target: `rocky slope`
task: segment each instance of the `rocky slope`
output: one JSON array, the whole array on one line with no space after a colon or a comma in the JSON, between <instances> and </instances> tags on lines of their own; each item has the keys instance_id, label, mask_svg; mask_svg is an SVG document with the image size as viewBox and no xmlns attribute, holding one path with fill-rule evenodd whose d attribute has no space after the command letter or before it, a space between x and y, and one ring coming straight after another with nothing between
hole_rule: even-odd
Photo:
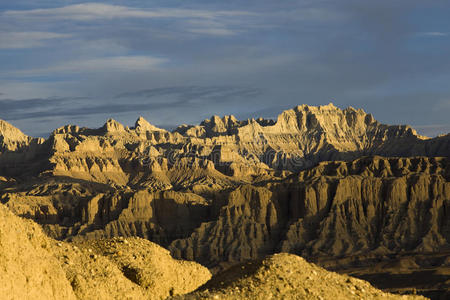
<instances>
[{"instance_id":1,"label":"rocky slope","mask_svg":"<svg viewBox=\"0 0 450 300\"><path fill-rule=\"evenodd\" d=\"M169 247L176 256L197 260L209 266L213 266L223 261L241 261L280 251L300 254L306 257L335 257L365 253L370 251L384 255L401 251L434 252L448 248L450 240L450 166L448 158L398 158L392 159L373 157L360 159L350 162L324 162L314 168L280 181L272 181L251 185L242 185L229 193L215 220L202 223L188 238L175 240Z\"/></svg>"},{"instance_id":2,"label":"rocky slope","mask_svg":"<svg viewBox=\"0 0 450 300\"><path fill-rule=\"evenodd\" d=\"M31 221L22 219L9 212L7 208L0 204L0 293L2 299L159 299L178 297L193 291L212 277L206 268L192 262L173 260L168 251L148 241L137 238L87 241L75 244L55 241L45 236L37 224ZM185 297L191 299L205 299L204 295L215 295L209 298L216 299L219 294L221 299L240 299L244 298L265 299L269 295L277 297L282 296L286 299L313 299L319 297L326 300L335 295L339 297L350 296L346 299L356 299L361 296L367 299L376 299L383 297L390 299L405 298L379 291L366 282L345 276L338 275L309 264L299 257L283 254L269 258L262 262L256 261L240 266L237 273L235 268L217 276L196 292ZM328 281L327 288L324 288L323 279ZM408 297L405 299L423 299L420 297Z\"/></svg>"},{"instance_id":3,"label":"rocky slope","mask_svg":"<svg viewBox=\"0 0 450 300\"><path fill-rule=\"evenodd\" d=\"M24 150L33 146L34 145L43 143L44 139L40 138L33 138L26 135L18 129L10 124L0 119L0 152L4 153L10 151L19 152L23 149Z\"/></svg>"},{"instance_id":4,"label":"rocky slope","mask_svg":"<svg viewBox=\"0 0 450 300\"><path fill-rule=\"evenodd\" d=\"M82 181L74 182L67 179L46 179L33 184L26 183L3 189L1 200L16 214L34 219L43 225L48 234L56 238L78 240L119 236L140 236L169 247L175 256L200 262L211 267L217 266L221 262L237 262L280 251L295 253L308 257L354 255L371 251L382 254L404 251L428 252L439 251L449 246L450 238L450 182L450 164L448 158L395 158L368 157L349 162L324 162L315 167L284 179L262 181L252 184L242 184L214 194L199 195L189 190L179 191L172 190L153 192L146 189L115 189L108 186Z\"/></svg>"},{"instance_id":5,"label":"rocky slope","mask_svg":"<svg viewBox=\"0 0 450 300\"><path fill-rule=\"evenodd\" d=\"M37 221L49 236L61 240L80 242L87 240L138 236L167 247L175 257L200 262L216 272L230 265L282 251L297 254L332 268L349 270L356 266L390 259L394 254L406 251L412 255L427 253L439 255L450 249L450 161L450 134L431 139L420 136L409 126L392 126L379 123L370 114L351 108L342 110L331 105L316 107L303 105L282 113L276 121L260 119L239 121L232 116L213 117L196 126L183 125L171 132L155 127L140 117L131 128L109 119L102 128L92 129L69 125L56 129L47 140L29 138L3 120L0 133L3 143L0 149L0 201L16 214ZM331 265L327 259L340 260L339 264Z\"/></svg>"},{"instance_id":6,"label":"rocky slope","mask_svg":"<svg viewBox=\"0 0 450 300\"><path fill-rule=\"evenodd\" d=\"M366 282L358 279L329 272L294 255L283 253L268 257L264 260L252 261L235 266L219 274L196 291L190 294L174 297L174 299L251 299L259 300L274 299L335 299L339 300L356 299L426 299L419 296L400 296L382 292L376 289Z\"/></svg>"},{"instance_id":7,"label":"rocky slope","mask_svg":"<svg viewBox=\"0 0 450 300\"><path fill-rule=\"evenodd\" d=\"M21 219L9 212L7 208L0 204L0 279L2 283L0 287L0 295L4 299L163 299L169 296L192 291L211 278L210 272L205 268L195 263L175 260L169 256L168 251L148 241L139 239L118 239L89 242L77 245L53 240L44 235L41 229L34 222Z\"/></svg>"}]
</instances>

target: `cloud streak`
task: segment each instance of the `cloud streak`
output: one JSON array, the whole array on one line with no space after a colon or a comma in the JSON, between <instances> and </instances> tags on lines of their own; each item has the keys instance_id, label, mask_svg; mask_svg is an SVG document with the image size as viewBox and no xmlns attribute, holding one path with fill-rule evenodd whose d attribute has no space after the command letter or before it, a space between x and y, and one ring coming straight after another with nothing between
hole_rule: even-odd
<instances>
[{"instance_id":1,"label":"cloud streak","mask_svg":"<svg viewBox=\"0 0 450 300\"><path fill-rule=\"evenodd\" d=\"M423 32L419 33L420 36L437 37L444 37L449 35L449 33L445 32L434 31L432 32Z\"/></svg>"},{"instance_id":2,"label":"cloud streak","mask_svg":"<svg viewBox=\"0 0 450 300\"><path fill-rule=\"evenodd\" d=\"M96 22L108 22L115 21L124 22L127 20L172 20L179 30L196 34L212 35L217 36L225 36L235 34L243 30L236 30L232 29L243 22L236 22L237 19L244 20L243 18L254 17L258 16L257 13L241 10L211 10L179 8L138 8L100 3L84 3L60 7L40 9L22 10L8 10L0 14L0 18L8 20L19 20L26 23L74 21L83 23Z\"/></svg>"},{"instance_id":3,"label":"cloud streak","mask_svg":"<svg viewBox=\"0 0 450 300\"><path fill-rule=\"evenodd\" d=\"M57 117L72 116L70 117L104 114L112 114L132 112L140 113L144 111L154 110L179 108L188 106L207 105L217 102L242 100L251 97L256 97L263 92L259 89L242 87L222 86L205 87L197 86L178 86L176 87L168 87L145 90L120 94L116 96L114 101L105 102L100 99L95 99L84 97L58 97L26 99L20 100L0 99L0 106L2 109L0 112L0 119L11 120L19 120L50 117Z\"/></svg>"},{"instance_id":4,"label":"cloud streak","mask_svg":"<svg viewBox=\"0 0 450 300\"><path fill-rule=\"evenodd\" d=\"M153 70L168 61L168 60L164 58L153 57L149 56L117 56L115 57L105 57L81 60L67 62L43 68L35 69L23 70L9 73L18 76L27 76L51 74L58 74L62 73L66 74L71 73L93 73L116 72L146 71Z\"/></svg>"},{"instance_id":5,"label":"cloud streak","mask_svg":"<svg viewBox=\"0 0 450 300\"><path fill-rule=\"evenodd\" d=\"M0 32L0 49L9 49L32 48L44 46L46 41L57 39L68 38L72 36L69 34L63 34L59 33L47 32L30 31L28 32Z\"/></svg>"},{"instance_id":6,"label":"cloud streak","mask_svg":"<svg viewBox=\"0 0 450 300\"><path fill-rule=\"evenodd\" d=\"M2 15L9 17L46 18L44 19L68 19L82 21L89 21L99 19L134 18L180 18L184 19L188 18L211 19L222 17L230 17L252 15L253 13L242 11L206 10L165 8L167 9L141 9L115 5L96 3L85 3L55 8L26 10L8 10Z\"/></svg>"},{"instance_id":7,"label":"cloud streak","mask_svg":"<svg viewBox=\"0 0 450 300\"><path fill-rule=\"evenodd\" d=\"M116 96L117 99L142 98L152 98L164 96L174 96L185 101L192 101L200 99L211 99L218 100L236 97L255 97L261 94L262 90L260 89L244 87L224 86L212 86L208 87L202 86L175 86L171 87L156 88L123 93Z\"/></svg>"}]
</instances>

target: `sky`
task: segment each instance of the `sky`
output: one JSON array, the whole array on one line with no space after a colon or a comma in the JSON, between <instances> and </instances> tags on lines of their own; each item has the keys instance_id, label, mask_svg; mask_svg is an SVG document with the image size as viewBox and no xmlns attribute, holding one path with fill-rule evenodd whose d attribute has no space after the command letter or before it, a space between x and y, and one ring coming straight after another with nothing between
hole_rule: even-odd
<instances>
[{"instance_id":1,"label":"sky","mask_svg":"<svg viewBox=\"0 0 450 300\"><path fill-rule=\"evenodd\" d=\"M318 105L332 103L341 108L352 106L373 114L376 119L386 124L409 124L424 135L433 136L450 132L450 1L388 0L296 0L238 0L143 1L139 0L90 2L65 0L0 0L0 117L32 136L47 136L53 129L68 124L100 128L109 117L131 127L139 116L160 127L171 128L181 124L196 124L212 115L234 115L240 119L256 117L275 118L283 111L301 104Z\"/></svg>"}]
</instances>

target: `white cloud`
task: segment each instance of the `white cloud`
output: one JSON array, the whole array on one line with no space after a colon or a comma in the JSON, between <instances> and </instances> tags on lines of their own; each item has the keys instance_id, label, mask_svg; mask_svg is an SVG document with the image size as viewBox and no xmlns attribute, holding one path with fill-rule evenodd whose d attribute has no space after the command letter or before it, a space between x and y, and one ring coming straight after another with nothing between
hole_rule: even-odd
<instances>
[{"instance_id":1,"label":"white cloud","mask_svg":"<svg viewBox=\"0 0 450 300\"><path fill-rule=\"evenodd\" d=\"M116 56L114 57L96 58L90 59L71 61L45 68L24 70L14 72L14 75L40 75L58 73L99 73L121 71L148 71L156 68L167 61L168 59L148 56Z\"/></svg>"},{"instance_id":2,"label":"white cloud","mask_svg":"<svg viewBox=\"0 0 450 300\"><path fill-rule=\"evenodd\" d=\"M228 36L237 34L238 30L229 28L223 23L216 20L210 19L192 19L187 21L185 29L189 32L197 34L201 34L219 36Z\"/></svg>"},{"instance_id":3,"label":"white cloud","mask_svg":"<svg viewBox=\"0 0 450 300\"><path fill-rule=\"evenodd\" d=\"M0 32L0 49L30 48L42 46L44 45L46 41L53 39L62 38L67 38L72 35L66 34L55 33L49 32L40 32L34 31L32 32Z\"/></svg>"},{"instance_id":4,"label":"white cloud","mask_svg":"<svg viewBox=\"0 0 450 300\"><path fill-rule=\"evenodd\" d=\"M0 19L6 24L37 24L58 25L62 21L76 21L80 22L109 21L120 19L173 19L174 28L182 29L181 31L198 34L223 36L236 34L238 31L234 29L241 26L246 23L246 19L240 18L244 16L257 16L258 14L252 12L237 10L214 10L192 9L166 8L148 9L98 3L85 3L54 8L23 10L10 10L0 13Z\"/></svg>"},{"instance_id":5,"label":"white cloud","mask_svg":"<svg viewBox=\"0 0 450 300\"><path fill-rule=\"evenodd\" d=\"M236 32L232 30L224 28L191 28L187 30L192 33L202 34L218 36L228 36L236 34Z\"/></svg>"},{"instance_id":6,"label":"white cloud","mask_svg":"<svg viewBox=\"0 0 450 300\"><path fill-rule=\"evenodd\" d=\"M33 18L60 19L68 19L84 21L85 20L123 18L200 18L207 19L221 17L228 17L245 15L249 15L249 12L237 11L217 11L186 9L175 9L171 8L159 9L140 9L123 6L95 3L86 3L82 4L72 5L56 8L25 10L13 10L5 11L3 15L6 16Z\"/></svg>"},{"instance_id":7,"label":"white cloud","mask_svg":"<svg viewBox=\"0 0 450 300\"><path fill-rule=\"evenodd\" d=\"M422 32L418 34L422 36L439 37L447 36L450 34L446 32Z\"/></svg>"},{"instance_id":8,"label":"white cloud","mask_svg":"<svg viewBox=\"0 0 450 300\"><path fill-rule=\"evenodd\" d=\"M50 97L55 95L64 96L68 96L67 89L59 89L54 83L44 82L14 81L16 80L0 80L0 89L3 95L2 94L0 98L7 99L20 99L43 98Z\"/></svg>"}]
</instances>

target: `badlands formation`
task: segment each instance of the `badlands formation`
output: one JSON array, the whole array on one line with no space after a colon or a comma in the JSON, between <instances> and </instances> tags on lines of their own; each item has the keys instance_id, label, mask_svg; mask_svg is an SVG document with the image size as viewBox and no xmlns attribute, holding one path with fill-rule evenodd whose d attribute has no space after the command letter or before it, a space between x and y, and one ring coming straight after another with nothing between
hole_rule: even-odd
<instances>
[{"instance_id":1,"label":"badlands formation","mask_svg":"<svg viewBox=\"0 0 450 300\"><path fill-rule=\"evenodd\" d=\"M355 280L367 294L353 294L367 299L384 297L364 282L327 272L306 262L297 255L328 269L366 279L379 288L398 293L419 293L436 299L448 297L450 287L450 135L428 138L418 135L412 127L381 124L364 111L351 108L342 110L331 104L317 107L303 105L281 113L277 120L253 119L241 121L232 116L213 117L196 126L182 125L171 132L154 126L141 117L131 129L110 119L101 128L93 129L69 125L54 130L48 139L29 137L8 123L0 120L0 200L13 214L38 222L48 237L51 265L69 281L55 283L65 287L57 290L80 298L87 297L95 285L107 291L110 279L119 283L112 294L131 289L136 295L153 290L162 297L191 292L208 280L209 271L194 263L174 261L164 249L146 240L168 249L174 258L198 262L216 274L211 281L193 293L178 297L217 297L266 299L268 294L303 299L351 298L349 284ZM79 267L69 272L56 252L67 248L69 260L87 262L76 255L96 255L105 266ZM198 281L169 275L175 263L187 268L185 274L194 271L201 275ZM103 270L107 264L112 271L105 280L90 279L87 269ZM163 287L156 287L153 270L159 269ZM153 251L164 254L164 266L158 266L159 259L152 259ZM325 277L335 285L328 292L322 284ZM320 279L307 275L312 270L321 275ZM266 282L259 279L265 272L268 276ZM71 253L73 245L77 245L78 253ZM82 254L88 248L95 254ZM48 278L50 287L55 279Z\"/></svg>"},{"instance_id":2,"label":"badlands formation","mask_svg":"<svg viewBox=\"0 0 450 300\"><path fill-rule=\"evenodd\" d=\"M167 250L149 241L138 238L120 238L84 241L80 243L60 242L47 237L36 223L16 216L0 203L0 293L1 299L153 299L266 299L283 297L289 299L357 299L426 299L419 296L401 296L382 292L364 281L327 271L305 261L300 257L290 254L278 254L263 261L248 262L228 270L211 279L211 272L197 263L173 259Z\"/></svg>"}]
</instances>

